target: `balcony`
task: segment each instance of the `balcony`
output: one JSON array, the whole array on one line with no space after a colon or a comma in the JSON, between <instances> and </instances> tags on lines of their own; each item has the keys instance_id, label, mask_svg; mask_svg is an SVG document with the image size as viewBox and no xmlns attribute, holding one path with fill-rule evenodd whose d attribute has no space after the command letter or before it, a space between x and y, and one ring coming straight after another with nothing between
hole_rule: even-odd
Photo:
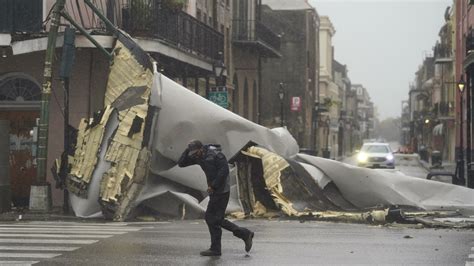
<instances>
[{"instance_id":1,"label":"balcony","mask_svg":"<svg viewBox=\"0 0 474 266\"><path fill-rule=\"evenodd\" d=\"M435 111L439 119L454 119L454 102L450 102L442 101L443 102L436 103L435 106L438 109Z\"/></svg>"},{"instance_id":2,"label":"balcony","mask_svg":"<svg viewBox=\"0 0 474 266\"><path fill-rule=\"evenodd\" d=\"M187 52L213 60L219 60L219 52L222 52L224 48L224 38L222 34L191 16L184 12L170 9L162 5L160 0L144 1L137 0L132 2L130 6L125 5L122 10L123 26L124 30L134 37L143 37L159 39L178 48Z\"/></svg>"},{"instance_id":3,"label":"balcony","mask_svg":"<svg viewBox=\"0 0 474 266\"><path fill-rule=\"evenodd\" d=\"M43 7L42 0L0 0L0 33L22 34L23 33L38 33L42 31Z\"/></svg>"},{"instance_id":4,"label":"balcony","mask_svg":"<svg viewBox=\"0 0 474 266\"><path fill-rule=\"evenodd\" d=\"M188 52L214 60L219 60L219 52L224 52L224 36L220 33L189 15L181 11L175 12L161 8L154 8L147 10L142 10L138 13L134 8L124 10L123 16L124 30L134 37L140 37L157 38ZM144 15L142 11L147 12Z\"/></svg>"},{"instance_id":5,"label":"balcony","mask_svg":"<svg viewBox=\"0 0 474 266\"><path fill-rule=\"evenodd\" d=\"M434 50L435 63L437 64L444 63L449 63L453 61L453 56L452 51L448 46L444 45L438 43L435 47Z\"/></svg>"},{"instance_id":6,"label":"balcony","mask_svg":"<svg viewBox=\"0 0 474 266\"><path fill-rule=\"evenodd\" d=\"M100 0L93 1L96 7L113 23L128 33L133 37L139 37L156 40L185 52L209 61L221 59L219 53L224 50L224 36L222 34L181 10L181 6L177 5L181 1L147 0ZM82 3L74 1L67 1L65 8L69 14L86 29L98 34L102 34L106 33L106 27L94 13Z\"/></svg>"},{"instance_id":7,"label":"balcony","mask_svg":"<svg viewBox=\"0 0 474 266\"><path fill-rule=\"evenodd\" d=\"M258 50L264 57L275 58L280 58L281 54L279 53L280 45L281 41L279 36L278 36L258 21L252 20L233 20L233 33L232 40L235 45L246 46L254 48Z\"/></svg>"}]
</instances>

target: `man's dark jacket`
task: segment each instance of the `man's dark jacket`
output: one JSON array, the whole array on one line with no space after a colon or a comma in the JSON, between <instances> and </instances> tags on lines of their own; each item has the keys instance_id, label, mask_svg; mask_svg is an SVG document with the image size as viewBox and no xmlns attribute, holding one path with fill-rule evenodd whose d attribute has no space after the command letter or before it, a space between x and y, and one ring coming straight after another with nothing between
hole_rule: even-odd
<instances>
[{"instance_id":1,"label":"man's dark jacket","mask_svg":"<svg viewBox=\"0 0 474 266\"><path fill-rule=\"evenodd\" d=\"M190 149L186 149L181 156L178 162L179 167L184 167L196 164L200 165L206 176L208 186L212 188L213 193L219 194L226 193L230 191L229 177L229 169L228 162L224 154L218 151L214 146L208 145L203 145L204 153L203 157L198 159L193 158L188 155Z\"/></svg>"}]
</instances>

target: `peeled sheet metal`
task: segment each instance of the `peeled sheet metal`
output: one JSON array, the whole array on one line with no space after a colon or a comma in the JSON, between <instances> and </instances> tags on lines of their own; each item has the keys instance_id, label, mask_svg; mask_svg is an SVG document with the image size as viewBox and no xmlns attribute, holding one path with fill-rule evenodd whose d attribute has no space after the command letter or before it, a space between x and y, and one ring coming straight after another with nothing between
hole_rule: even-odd
<instances>
[{"instance_id":1,"label":"peeled sheet metal","mask_svg":"<svg viewBox=\"0 0 474 266\"><path fill-rule=\"evenodd\" d=\"M474 214L474 195L473 190L465 187L402 175L396 173L379 170L361 168L334 161L302 154L298 154L295 159L315 166L319 169L332 180L346 199L359 208L370 208L382 205L389 206L394 205L415 207L424 210L431 210L458 211L465 215L470 215Z\"/></svg>"},{"instance_id":2,"label":"peeled sheet metal","mask_svg":"<svg viewBox=\"0 0 474 266\"><path fill-rule=\"evenodd\" d=\"M251 178L243 185L235 172L245 168L238 166L233 168L231 197L228 211L241 212L249 208L248 202L244 204L243 199L248 198L255 212L266 213L279 210L290 216L308 215L331 209L329 216L344 216L343 211L395 205L407 206L424 210L459 210L469 214L474 213L474 194L471 189L405 176L400 174L354 167L334 161L297 153L299 149L295 140L285 128L269 129L247 120L205 99L153 70L153 60L126 35L121 33L116 44L104 102L105 110L92 120L84 120L79 127L77 146L66 184L70 192L72 208L77 216L90 217L101 215L118 220L124 220L131 209L141 204L158 213L192 217L201 217L208 202L204 172L197 166L182 168L176 167L176 162L190 140L199 139L205 143L220 144L223 153L229 158L241 152L242 147L246 147L244 154L252 159L248 161L261 161L257 172L250 173L264 177L263 186ZM244 190L252 187L252 181L258 193L265 194L271 192L271 196L254 197ZM353 214L357 217L373 219L374 214ZM249 147L247 143L257 143L259 147Z\"/></svg>"},{"instance_id":3,"label":"peeled sheet metal","mask_svg":"<svg viewBox=\"0 0 474 266\"><path fill-rule=\"evenodd\" d=\"M288 157L297 153L299 148L295 140L287 130L282 128L269 129L245 119L232 112L217 105L178 84L160 73L156 73L157 86L153 86L152 90L161 90L162 103L154 131L153 150L176 162L190 140L198 139L205 143L216 143L221 145L223 153L229 158L239 151L248 141L253 141L278 154ZM156 164L152 162L152 167Z\"/></svg>"}]
</instances>

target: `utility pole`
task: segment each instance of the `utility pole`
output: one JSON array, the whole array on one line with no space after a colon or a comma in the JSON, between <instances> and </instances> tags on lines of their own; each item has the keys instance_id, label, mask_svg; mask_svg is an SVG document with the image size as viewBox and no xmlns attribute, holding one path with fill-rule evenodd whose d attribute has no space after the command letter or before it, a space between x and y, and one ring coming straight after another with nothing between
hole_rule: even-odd
<instances>
[{"instance_id":1,"label":"utility pole","mask_svg":"<svg viewBox=\"0 0 474 266\"><path fill-rule=\"evenodd\" d=\"M48 36L48 40L44 66L44 78L42 88L41 106L39 127L38 140L37 173L36 183L31 187L30 196L30 210L37 211L49 211L51 207L51 190L50 186L46 181L47 152L49 119L49 107L52 85L52 64L53 64L57 38L61 15L65 4L65 0L57 0L55 4L51 19L51 23Z\"/></svg>"}]
</instances>

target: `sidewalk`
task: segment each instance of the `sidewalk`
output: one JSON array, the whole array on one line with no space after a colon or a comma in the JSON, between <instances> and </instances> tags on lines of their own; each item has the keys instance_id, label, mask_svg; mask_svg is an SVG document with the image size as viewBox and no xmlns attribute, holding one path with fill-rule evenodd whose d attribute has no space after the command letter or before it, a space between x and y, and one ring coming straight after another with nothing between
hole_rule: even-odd
<instances>
[{"instance_id":1,"label":"sidewalk","mask_svg":"<svg viewBox=\"0 0 474 266\"><path fill-rule=\"evenodd\" d=\"M456 163L443 161L442 166L440 167L433 168L433 167L430 163L420 159L419 160L420 165L427 171L430 172L446 172L455 173L456 167ZM452 184L452 178L448 176L433 176L431 180L443 182Z\"/></svg>"},{"instance_id":2,"label":"sidewalk","mask_svg":"<svg viewBox=\"0 0 474 266\"><path fill-rule=\"evenodd\" d=\"M79 218L75 216L71 213L72 214L64 214L62 208L54 208L49 212L34 212L27 209L12 209L10 212L0 213L0 222L25 221L80 221L82 222L87 221L89 222L93 220L97 221L96 219L85 219ZM102 218L100 221L104 221Z\"/></svg>"}]
</instances>

